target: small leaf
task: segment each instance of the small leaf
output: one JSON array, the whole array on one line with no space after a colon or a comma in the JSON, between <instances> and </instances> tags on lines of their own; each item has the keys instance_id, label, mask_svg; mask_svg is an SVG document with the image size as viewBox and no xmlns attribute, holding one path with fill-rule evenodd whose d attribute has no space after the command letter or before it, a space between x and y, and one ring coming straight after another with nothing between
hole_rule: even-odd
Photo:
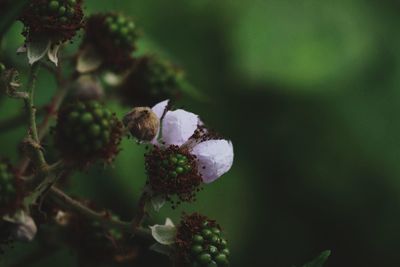
<instances>
[{"instance_id":1,"label":"small leaf","mask_svg":"<svg viewBox=\"0 0 400 267\"><path fill-rule=\"evenodd\" d=\"M78 56L76 68L77 71L81 73L85 73L94 71L100 67L103 62L103 59L96 51L91 45L86 45L83 50L81 50Z\"/></svg>"},{"instance_id":2,"label":"small leaf","mask_svg":"<svg viewBox=\"0 0 400 267\"><path fill-rule=\"evenodd\" d=\"M48 49L48 56L49 60L53 62L57 67L58 64L58 55L57 57L58 51L61 45L57 44L53 44L50 47L49 51Z\"/></svg>"},{"instance_id":3,"label":"small leaf","mask_svg":"<svg viewBox=\"0 0 400 267\"><path fill-rule=\"evenodd\" d=\"M325 250L327 251L324 251L317 257L311 261L303 265L303 267L323 267L329 256L330 256L331 252L330 250Z\"/></svg>"},{"instance_id":4,"label":"small leaf","mask_svg":"<svg viewBox=\"0 0 400 267\"><path fill-rule=\"evenodd\" d=\"M170 219L168 217L164 225L158 225L150 226L151 232L154 239L161 244L166 245L170 245L174 243L175 243L176 233L177 235L177 230Z\"/></svg>"},{"instance_id":5,"label":"small leaf","mask_svg":"<svg viewBox=\"0 0 400 267\"><path fill-rule=\"evenodd\" d=\"M32 38L30 42L27 43L27 54L29 62L29 64L32 64L38 61L44 57L47 53L50 48L51 42L49 38L36 36L38 37L36 37Z\"/></svg>"},{"instance_id":6,"label":"small leaf","mask_svg":"<svg viewBox=\"0 0 400 267\"><path fill-rule=\"evenodd\" d=\"M165 197L161 196L156 196L151 198L151 203L153 207L156 212L160 212L158 211L164 206L165 202L166 202Z\"/></svg>"},{"instance_id":7,"label":"small leaf","mask_svg":"<svg viewBox=\"0 0 400 267\"><path fill-rule=\"evenodd\" d=\"M160 243L156 243L151 246L150 245L150 250L152 250L161 254L168 256L170 256L171 252L172 252L172 248L170 246L161 244Z\"/></svg>"}]
</instances>

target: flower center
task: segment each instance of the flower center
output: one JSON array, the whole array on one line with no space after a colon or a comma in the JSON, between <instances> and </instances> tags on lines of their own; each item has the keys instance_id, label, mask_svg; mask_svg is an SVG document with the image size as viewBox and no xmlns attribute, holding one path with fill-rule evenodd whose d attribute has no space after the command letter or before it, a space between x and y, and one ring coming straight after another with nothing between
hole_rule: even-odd
<instances>
[{"instance_id":1,"label":"flower center","mask_svg":"<svg viewBox=\"0 0 400 267\"><path fill-rule=\"evenodd\" d=\"M168 178L177 178L179 174L180 175L184 175L188 173L189 173L192 168L191 164L189 162L187 157L186 156L179 153L169 155L168 159L165 159L161 162L160 167L167 175L165 176Z\"/></svg>"},{"instance_id":2,"label":"flower center","mask_svg":"<svg viewBox=\"0 0 400 267\"><path fill-rule=\"evenodd\" d=\"M155 146L150 152L146 154L146 169L148 176L148 183L156 194L163 195L168 199L173 195L177 195L180 200L185 201L189 201L194 200L195 193L197 192L202 181L197 169L197 162L195 157L189 153L181 150L178 146L170 146L166 148L162 148Z\"/></svg>"}]
</instances>

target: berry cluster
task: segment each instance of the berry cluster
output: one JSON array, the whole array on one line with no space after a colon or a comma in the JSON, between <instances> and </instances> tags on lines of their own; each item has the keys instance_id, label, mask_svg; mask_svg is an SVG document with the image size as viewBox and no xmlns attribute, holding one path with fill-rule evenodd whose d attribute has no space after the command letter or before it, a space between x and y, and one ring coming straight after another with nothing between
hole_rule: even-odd
<instances>
[{"instance_id":1,"label":"berry cluster","mask_svg":"<svg viewBox=\"0 0 400 267\"><path fill-rule=\"evenodd\" d=\"M124 82L120 87L118 91L121 96L121 101L128 105L138 106L139 105L144 105L151 106L165 99L176 99L180 94L182 90L183 72L169 62L165 61L153 56L143 56L137 60L130 73Z\"/></svg>"},{"instance_id":2,"label":"berry cluster","mask_svg":"<svg viewBox=\"0 0 400 267\"><path fill-rule=\"evenodd\" d=\"M197 192L202 181L201 177L197 172L197 163L195 157L176 146L170 146L166 148L162 148L155 146L146 155L145 162L146 160L146 169L148 176L148 183L156 194L163 195L172 202L171 198L169 197L176 194L181 201L190 201L194 200L195 194Z\"/></svg>"},{"instance_id":3,"label":"berry cluster","mask_svg":"<svg viewBox=\"0 0 400 267\"><path fill-rule=\"evenodd\" d=\"M227 241L222 236L220 226L213 221L196 213L191 215L185 215L178 229L177 242L179 255L178 256L185 266L189 263L193 266L206 266L210 267L227 266L229 265L228 257L230 252L227 246Z\"/></svg>"},{"instance_id":4,"label":"berry cluster","mask_svg":"<svg viewBox=\"0 0 400 267\"><path fill-rule=\"evenodd\" d=\"M23 34L29 38L35 35L42 35L47 36L55 42L63 42L71 39L79 29L83 26L82 21L83 17L82 6L82 0L31 0L29 5L24 11L20 19L24 23L25 29Z\"/></svg>"},{"instance_id":5,"label":"berry cluster","mask_svg":"<svg viewBox=\"0 0 400 267\"><path fill-rule=\"evenodd\" d=\"M135 48L135 42L138 36L134 22L129 18L121 14L113 13L107 13L105 14L97 14L90 17L87 22L86 27L86 35L83 43L83 47L89 45L93 46L102 57L104 62L103 65L114 70L124 70L132 64L133 60L131 55Z\"/></svg>"},{"instance_id":6,"label":"berry cluster","mask_svg":"<svg viewBox=\"0 0 400 267\"><path fill-rule=\"evenodd\" d=\"M77 101L67 105L61 109L56 128L56 143L67 159L75 161L77 160L86 162L90 159L97 158L101 158L107 161L111 161L117 153L122 133L122 124L117 119L115 115L97 101L92 100L90 101Z\"/></svg>"}]
</instances>

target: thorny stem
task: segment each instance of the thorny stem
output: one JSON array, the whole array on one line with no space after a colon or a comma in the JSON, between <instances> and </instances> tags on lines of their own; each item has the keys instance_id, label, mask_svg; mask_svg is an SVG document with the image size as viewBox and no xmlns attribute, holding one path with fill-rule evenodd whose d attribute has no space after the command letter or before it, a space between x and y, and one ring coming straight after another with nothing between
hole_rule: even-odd
<instances>
[{"instance_id":1,"label":"thorny stem","mask_svg":"<svg viewBox=\"0 0 400 267\"><path fill-rule=\"evenodd\" d=\"M36 79L40 68L40 63L36 61L31 67L27 88L28 97L24 100L27 111L29 115L29 134L36 143L40 148L40 142L37 129L36 120L36 108L34 105L34 92ZM42 150L39 148L35 149L36 157L37 162L40 168L47 166Z\"/></svg>"},{"instance_id":2,"label":"thorny stem","mask_svg":"<svg viewBox=\"0 0 400 267\"><path fill-rule=\"evenodd\" d=\"M113 218L106 212L98 212L91 209L80 202L72 198L65 193L61 190L55 187L52 187L49 193L52 198L59 204L63 207L79 213L87 218L100 222L104 227L111 228L118 228L124 231L132 233L133 235L141 237L145 239L152 239L150 231L139 227L132 228L132 224L130 222L126 222Z\"/></svg>"},{"instance_id":3,"label":"thorny stem","mask_svg":"<svg viewBox=\"0 0 400 267\"><path fill-rule=\"evenodd\" d=\"M141 195L138 201L138 209L136 214L133 220L132 221L131 227L134 229L138 228L141 224L146 215L147 215L146 210L146 204L149 199L149 193L145 190L144 190Z\"/></svg>"},{"instance_id":4,"label":"thorny stem","mask_svg":"<svg viewBox=\"0 0 400 267\"><path fill-rule=\"evenodd\" d=\"M51 119L57 115L57 112L63 101L66 95L68 90L68 86L67 82L63 79L62 74L61 63L60 61L58 68L53 71L59 88L57 92L54 96L51 103L47 106L47 113L43 119L43 120L39 126L38 130L38 139L41 141L46 135L50 129L50 125ZM19 165L19 173L22 175L25 171L29 165L29 158L24 158ZM77 76L74 72L73 77Z\"/></svg>"}]
</instances>

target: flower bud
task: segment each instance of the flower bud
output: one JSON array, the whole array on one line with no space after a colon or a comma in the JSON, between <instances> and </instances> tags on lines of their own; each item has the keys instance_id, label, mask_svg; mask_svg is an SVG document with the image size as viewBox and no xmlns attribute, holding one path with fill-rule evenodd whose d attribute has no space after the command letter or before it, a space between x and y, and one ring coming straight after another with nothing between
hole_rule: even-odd
<instances>
[{"instance_id":1,"label":"flower bud","mask_svg":"<svg viewBox=\"0 0 400 267\"><path fill-rule=\"evenodd\" d=\"M34 238L37 232L37 227L32 217L27 214L24 210L19 210L16 212L11 216L9 215L3 216L3 220L8 223L10 223L13 230L12 229L12 234L15 239L21 241L32 241Z\"/></svg>"},{"instance_id":2,"label":"flower bud","mask_svg":"<svg viewBox=\"0 0 400 267\"><path fill-rule=\"evenodd\" d=\"M20 241L24 241L28 242L33 240L37 232L37 227L34 221L31 216L25 215L21 220L17 222L17 226L14 234L16 239Z\"/></svg>"},{"instance_id":3,"label":"flower bud","mask_svg":"<svg viewBox=\"0 0 400 267\"><path fill-rule=\"evenodd\" d=\"M159 118L157 116L150 108L146 107L137 107L132 109L129 113L124 116L123 121L124 125L129 129L130 133L140 141L149 141L153 140L156 136L158 132L160 124Z\"/></svg>"}]
</instances>

